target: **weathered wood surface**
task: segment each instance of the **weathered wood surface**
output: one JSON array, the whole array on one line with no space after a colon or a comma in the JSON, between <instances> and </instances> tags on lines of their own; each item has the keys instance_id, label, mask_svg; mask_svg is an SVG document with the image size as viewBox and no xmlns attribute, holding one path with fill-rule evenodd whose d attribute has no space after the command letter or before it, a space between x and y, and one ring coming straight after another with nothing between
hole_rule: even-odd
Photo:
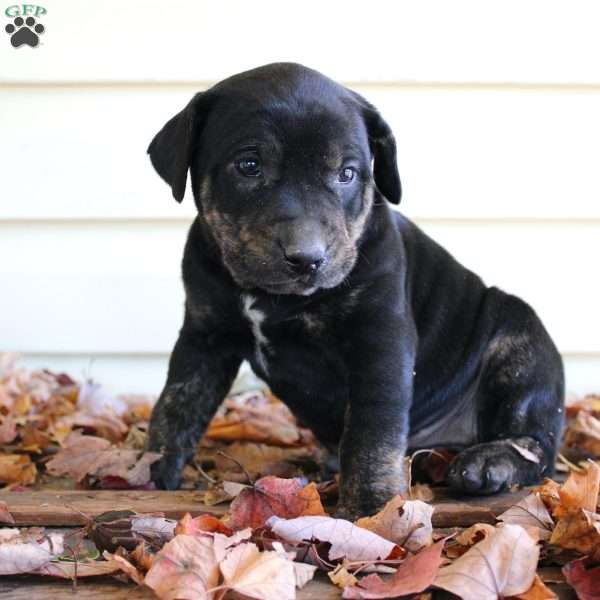
<instances>
[{"instance_id":1,"label":"weathered wood surface","mask_svg":"<svg viewBox=\"0 0 600 600\"><path fill-rule=\"evenodd\" d=\"M226 504L208 506L202 503L202 493L197 491L126 491L98 490L76 491L48 491L12 492L0 495L0 499L5 501L18 526L71 526L86 524L86 517L91 518L110 510L131 510L142 513L162 512L169 518L181 518L187 511L193 515L208 512L218 515L224 514L228 508ZM433 523L436 528L459 527L466 527L478 522L494 523L497 516L517 502L529 492L525 490L488 497L465 497L459 498L442 489L435 489Z\"/></svg>"},{"instance_id":2,"label":"weathered wood surface","mask_svg":"<svg viewBox=\"0 0 600 600\"><path fill-rule=\"evenodd\" d=\"M73 587L69 581L59 581L30 577L0 578L0 600L23 600L71 600L75 599L80 600L155 600L156 596L150 589L132 584L125 584L112 580L79 580L77 587L77 593L73 593ZM329 582L326 576L320 575L318 579L311 582L301 590L297 592L296 600L339 600L341 596L341 591Z\"/></svg>"},{"instance_id":3,"label":"weathered wood surface","mask_svg":"<svg viewBox=\"0 0 600 600\"><path fill-rule=\"evenodd\" d=\"M169 518L180 518L187 512L195 515L208 512L219 515L224 514L228 505L207 506L202 503L202 493L195 491L135 491L89 490L87 491L53 491L11 492L0 495L0 500L5 501L18 526L73 526L86 524L86 518L92 518L107 511L128 509L141 513L163 512Z\"/></svg>"}]
</instances>

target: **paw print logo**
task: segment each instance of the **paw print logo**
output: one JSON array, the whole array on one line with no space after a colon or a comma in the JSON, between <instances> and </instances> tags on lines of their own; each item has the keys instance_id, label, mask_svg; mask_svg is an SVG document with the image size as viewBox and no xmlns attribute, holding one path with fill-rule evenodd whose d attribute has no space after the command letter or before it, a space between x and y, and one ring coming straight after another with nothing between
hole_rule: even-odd
<instances>
[{"instance_id":1,"label":"paw print logo","mask_svg":"<svg viewBox=\"0 0 600 600\"><path fill-rule=\"evenodd\" d=\"M36 24L36 20L30 16L25 20L21 17L16 17L13 22L15 24L10 24L6 25L5 30L7 34L11 35L10 40L12 45L16 48L25 44L35 48L39 43L39 34L44 33L45 29L43 25L39 23Z\"/></svg>"}]
</instances>

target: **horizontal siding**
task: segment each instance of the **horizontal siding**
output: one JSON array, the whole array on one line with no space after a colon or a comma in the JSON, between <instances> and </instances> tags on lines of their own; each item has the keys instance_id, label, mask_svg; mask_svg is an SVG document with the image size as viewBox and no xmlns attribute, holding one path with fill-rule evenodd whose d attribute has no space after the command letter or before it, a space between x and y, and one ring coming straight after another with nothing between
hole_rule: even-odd
<instances>
[{"instance_id":1,"label":"horizontal siding","mask_svg":"<svg viewBox=\"0 0 600 600\"><path fill-rule=\"evenodd\" d=\"M73 377L81 379L91 378L101 383L115 393L145 393L155 395L159 395L166 378L168 359L168 354L75 354L46 354L28 353L23 356L23 362L29 369L46 368L61 372L67 372ZM567 354L563 356L566 379L566 388L569 395L582 395L594 392L600 394L600 382L598 376L600 369L600 354L593 355L583 354Z\"/></svg>"},{"instance_id":2,"label":"horizontal siding","mask_svg":"<svg viewBox=\"0 0 600 600\"><path fill-rule=\"evenodd\" d=\"M378 106L397 134L400 171L404 187L403 209L410 217L429 219L600 219L600 179L596 174L600 159L600 87L597 91L452 89L443 87L359 86L355 87ZM151 167L145 150L154 133L189 100L198 86L179 86L105 87L10 87L0 92L0 163L5 174L0 209L0 219L169 219L190 218L194 209L190 196L181 206L174 202L169 191Z\"/></svg>"},{"instance_id":3,"label":"horizontal siding","mask_svg":"<svg viewBox=\"0 0 600 600\"><path fill-rule=\"evenodd\" d=\"M36 52L16 51L7 43L0 44L1 81L215 81L227 74L272 61L287 60L303 62L343 81L524 82L600 84L600 38L598 34L600 8L595 0L506 0L497 3L478 0L395 0L328 2L309 0L292 6L279 0L267 0L251 5L241 0L204 1L190 0L104 0L100 2L83 2L79 0L43 0L48 12L42 20L47 29Z\"/></svg>"},{"instance_id":4,"label":"horizontal siding","mask_svg":"<svg viewBox=\"0 0 600 600\"><path fill-rule=\"evenodd\" d=\"M4 280L9 283L10 293L0 294L0 315L11 315L3 330L3 344L11 350L40 353L61 352L163 353L170 349L181 321L183 296L179 275L179 265L187 227L184 222L158 223L115 222L75 224L61 223L0 224L0 255L11 258L2 265ZM600 281L595 275L600 224L514 224L440 221L423 224L426 231L452 252L459 260L479 273L489 285L497 285L528 300L544 320L562 352L569 353L600 353L600 323L596 317Z\"/></svg>"}]
</instances>

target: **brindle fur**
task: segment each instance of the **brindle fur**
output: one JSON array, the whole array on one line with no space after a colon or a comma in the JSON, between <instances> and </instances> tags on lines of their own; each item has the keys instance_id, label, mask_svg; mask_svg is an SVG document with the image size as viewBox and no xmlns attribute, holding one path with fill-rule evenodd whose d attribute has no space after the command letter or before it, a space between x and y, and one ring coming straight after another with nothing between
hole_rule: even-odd
<instances>
[{"instance_id":1,"label":"brindle fur","mask_svg":"<svg viewBox=\"0 0 600 600\"><path fill-rule=\"evenodd\" d=\"M182 200L189 170L198 214L190 230L182 265L187 300L183 327L171 357L168 380L151 418L148 447L165 450L165 457L154 466L153 477L159 487L174 489L179 485L183 466L225 394L244 358L328 448L339 447L341 474L339 513L348 516L371 513L396 493L405 491L403 456L413 448L450 443L461 451L448 474L448 483L462 492L489 494L516 484L529 484L552 472L563 419L563 373L560 355L534 311L520 299L486 285L407 219L392 210L388 203L398 203L401 193L393 134L376 109L357 94L307 68L291 64L274 64L231 77L194 98L186 108L167 123L150 145L149 153L156 170L169 183L178 202ZM284 250L319 243L326 249L323 267L309 275L294 276L285 260ZM237 171L236 157L250 146L262 162L260 177L245 177ZM336 175L350 159L357 173L354 181L341 185Z\"/></svg>"}]
</instances>

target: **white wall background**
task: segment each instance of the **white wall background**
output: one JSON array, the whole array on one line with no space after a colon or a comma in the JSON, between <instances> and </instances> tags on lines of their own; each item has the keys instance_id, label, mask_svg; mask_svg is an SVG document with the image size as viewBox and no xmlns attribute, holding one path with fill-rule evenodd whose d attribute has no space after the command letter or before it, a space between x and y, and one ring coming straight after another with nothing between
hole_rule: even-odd
<instances>
[{"instance_id":1,"label":"white wall background","mask_svg":"<svg viewBox=\"0 0 600 600\"><path fill-rule=\"evenodd\" d=\"M48 366L81 375L84 371L118 391L159 391L166 372L166 360L181 321L183 297L178 265L193 210L189 197L181 207L151 168L144 151L153 134L199 90L235 72L275 60L303 62L358 90L379 107L397 134L404 193L402 210L487 281L526 298L542 316L565 357L569 390L578 393L600 390L600 326L598 321L600 222L600 8L596 1L510 0L319 1L163 0L94 1L44 0L46 31L38 48L12 48L3 29L10 20L0 13L0 347L25 354L28 366Z\"/></svg>"}]
</instances>

